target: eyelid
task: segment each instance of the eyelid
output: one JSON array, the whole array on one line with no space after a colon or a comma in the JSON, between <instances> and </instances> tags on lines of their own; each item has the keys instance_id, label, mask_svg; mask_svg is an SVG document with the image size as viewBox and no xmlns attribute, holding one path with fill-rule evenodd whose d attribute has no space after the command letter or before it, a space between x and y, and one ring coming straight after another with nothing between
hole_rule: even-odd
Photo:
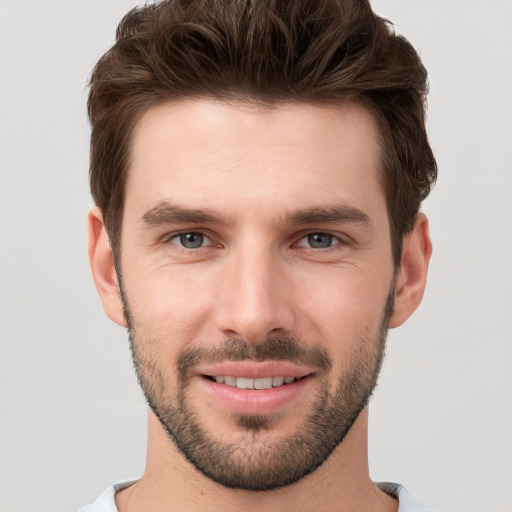
<instances>
[{"instance_id":1,"label":"eyelid","mask_svg":"<svg viewBox=\"0 0 512 512\"><path fill-rule=\"evenodd\" d=\"M214 237L207 230L199 228L198 229L190 228L171 232L166 234L161 237L160 242L162 245L171 244L185 251L198 251L196 250L216 246L221 247L222 244L215 242ZM323 249L324 252L341 246L347 246L353 241L351 237L343 233L334 233L328 230L322 230L318 229L304 231L293 237L296 241L292 243L292 248L301 247L316 251L323 250L317 248L309 247L307 244L299 245L299 243L311 235L318 234L322 234L331 236L335 242L332 246ZM195 249L187 248L178 243L172 242L181 235L193 233L202 235L207 243Z\"/></svg>"},{"instance_id":2,"label":"eyelid","mask_svg":"<svg viewBox=\"0 0 512 512\"><path fill-rule=\"evenodd\" d=\"M346 246L350 244L351 238L347 235L339 233L334 233L327 230L310 230L300 234L293 245L293 247L303 247L317 251L321 250L325 251L339 246ZM333 239L333 241L337 241L333 245L327 248L321 249L311 247L305 244L300 246L298 243L305 239L309 236L314 234L330 235Z\"/></svg>"},{"instance_id":3,"label":"eyelid","mask_svg":"<svg viewBox=\"0 0 512 512\"><path fill-rule=\"evenodd\" d=\"M205 230L191 228L193 229L184 229L176 231L171 232L164 235L160 240L161 245L171 244L183 250L187 251L196 250L208 247L215 245L213 239ZM202 235L207 243L195 249L192 249L184 247L179 243L175 243L174 240L179 238L180 236L185 234L197 234Z\"/></svg>"}]
</instances>

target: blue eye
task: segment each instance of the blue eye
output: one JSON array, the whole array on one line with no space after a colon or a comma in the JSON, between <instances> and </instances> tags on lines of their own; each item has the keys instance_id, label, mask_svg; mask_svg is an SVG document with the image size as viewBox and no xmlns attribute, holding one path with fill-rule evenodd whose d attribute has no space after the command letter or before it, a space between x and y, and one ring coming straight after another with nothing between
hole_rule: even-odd
<instances>
[{"instance_id":1,"label":"blue eye","mask_svg":"<svg viewBox=\"0 0 512 512\"><path fill-rule=\"evenodd\" d=\"M189 249L196 249L204 246L206 242L210 242L209 241L208 237L198 232L187 232L178 234L172 237L171 242L184 248Z\"/></svg>"},{"instance_id":2,"label":"blue eye","mask_svg":"<svg viewBox=\"0 0 512 512\"><path fill-rule=\"evenodd\" d=\"M307 236L307 240L309 244L312 248L326 248L330 247L333 243L333 236L328 234L322 233L314 233L316 234L311 234Z\"/></svg>"},{"instance_id":3,"label":"blue eye","mask_svg":"<svg viewBox=\"0 0 512 512\"><path fill-rule=\"evenodd\" d=\"M334 236L330 234L326 233L312 233L305 236L297 243L297 246L314 248L315 249L326 249L338 244L339 240Z\"/></svg>"}]
</instances>

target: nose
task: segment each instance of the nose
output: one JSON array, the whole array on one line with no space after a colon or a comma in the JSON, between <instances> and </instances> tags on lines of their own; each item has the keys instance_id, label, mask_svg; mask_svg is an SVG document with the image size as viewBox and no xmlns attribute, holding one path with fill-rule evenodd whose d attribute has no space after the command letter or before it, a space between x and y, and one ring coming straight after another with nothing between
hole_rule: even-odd
<instances>
[{"instance_id":1,"label":"nose","mask_svg":"<svg viewBox=\"0 0 512 512\"><path fill-rule=\"evenodd\" d=\"M248 249L241 254L234 254L229 258L223 269L222 283L219 287L219 291L216 312L217 327L226 337L237 337L249 343L257 343L261 342L270 335L289 335L294 327L295 318L293 304L293 294L291 284L287 281L286 272L282 263L271 251L252 250Z\"/></svg>"}]
</instances>

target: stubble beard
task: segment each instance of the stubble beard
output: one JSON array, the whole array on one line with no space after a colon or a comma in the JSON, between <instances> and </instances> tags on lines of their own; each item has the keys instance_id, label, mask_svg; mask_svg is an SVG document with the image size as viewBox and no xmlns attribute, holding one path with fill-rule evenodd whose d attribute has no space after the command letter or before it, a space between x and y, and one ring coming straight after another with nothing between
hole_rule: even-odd
<instances>
[{"instance_id":1,"label":"stubble beard","mask_svg":"<svg viewBox=\"0 0 512 512\"><path fill-rule=\"evenodd\" d=\"M389 321L393 307L393 285L382 315L380 327L374 337L362 336L358 339L345 371L332 392L330 374L333 362L323 347L304 343L294 338L269 338L258 344L250 344L238 339L229 339L216 348L199 347L186 349L178 355L175 371L171 373L159 363L159 358L145 351L145 347L158 344L155 340L138 338L125 294L121 291L125 311L134 366L148 404L179 451L202 474L225 487L253 491L273 490L295 483L321 466L347 435L355 421L368 402L376 386L384 355ZM190 383L192 370L200 363L210 363L228 360L233 361L250 360L257 361L276 360L308 365L316 369L317 387L315 405L302 423L289 435L276 441L263 441L265 431L269 431L280 421L277 413L260 415L232 414L239 431L235 439L226 439L205 429L200 413L191 403ZM168 379L171 374L178 375L175 393Z\"/></svg>"}]
</instances>

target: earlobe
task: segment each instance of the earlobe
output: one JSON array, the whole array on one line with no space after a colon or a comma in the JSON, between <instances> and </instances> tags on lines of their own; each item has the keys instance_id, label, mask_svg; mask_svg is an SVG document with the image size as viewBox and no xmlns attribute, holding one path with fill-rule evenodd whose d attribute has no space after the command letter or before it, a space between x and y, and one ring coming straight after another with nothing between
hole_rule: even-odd
<instances>
[{"instance_id":1,"label":"earlobe","mask_svg":"<svg viewBox=\"0 0 512 512\"><path fill-rule=\"evenodd\" d=\"M94 281L106 314L108 315L111 320L122 326L126 326L122 302L120 296L118 277L114 264L114 259L107 232L106 231L101 210L97 207L93 207L89 213L88 220L89 243L88 246L89 260Z\"/></svg>"},{"instance_id":2,"label":"earlobe","mask_svg":"<svg viewBox=\"0 0 512 512\"><path fill-rule=\"evenodd\" d=\"M429 262L432 252L432 245L429 234L428 224L428 220L424 214L418 213L413 230L404 238L401 263L401 267L397 275L395 290L395 298L393 314L390 320L390 328L399 326L407 320L420 304L424 293L428 269Z\"/></svg>"}]
</instances>

